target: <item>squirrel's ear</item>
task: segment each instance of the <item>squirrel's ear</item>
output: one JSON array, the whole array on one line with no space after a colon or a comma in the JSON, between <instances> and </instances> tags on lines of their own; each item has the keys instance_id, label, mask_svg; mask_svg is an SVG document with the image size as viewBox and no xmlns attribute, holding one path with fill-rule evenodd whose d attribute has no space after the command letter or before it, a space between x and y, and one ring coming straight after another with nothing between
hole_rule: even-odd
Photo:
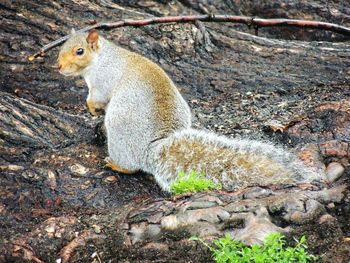
<instances>
[{"instance_id":1,"label":"squirrel's ear","mask_svg":"<svg viewBox=\"0 0 350 263\"><path fill-rule=\"evenodd\" d=\"M90 30L86 40L91 46L93 49L97 49L98 45L97 47L99 36L97 30L93 29L94 30Z\"/></svg>"},{"instance_id":2,"label":"squirrel's ear","mask_svg":"<svg viewBox=\"0 0 350 263\"><path fill-rule=\"evenodd\" d=\"M71 29L71 33L73 36L76 32L74 28Z\"/></svg>"}]
</instances>

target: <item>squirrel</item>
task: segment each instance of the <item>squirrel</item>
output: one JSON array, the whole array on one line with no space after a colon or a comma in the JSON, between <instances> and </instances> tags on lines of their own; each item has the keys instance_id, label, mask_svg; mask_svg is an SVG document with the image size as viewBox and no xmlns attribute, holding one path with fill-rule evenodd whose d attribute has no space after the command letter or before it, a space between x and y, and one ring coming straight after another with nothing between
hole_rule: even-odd
<instances>
[{"instance_id":1,"label":"squirrel","mask_svg":"<svg viewBox=\"0 0 350 263\"><path fill-rule=\"evenodd\" d=\"M263 186L278 184L288 184L306 183L315 181L322 182L325 175L305 165L293 154L279 146L268 143L245 139L229 139L210 132L198 130L191 128L191 113L190 108L170 78L160 66L145 57L120 47L99 35L95 29L87 33L72 33L70 38L61 47L58 58L58 67L61 74L68 76L82 76L86 81L89 91L86 102L91 115L97 115L105 111L104 123L106 130L108 149L107 166L118 172L129 174L141 171L154 175L156 181L164 191L170 191L172 185L178 178L180 172L188 174L194 171L203 174L209 179L221 184L223 189L230 190L256 185Z\"/></svg>"}]
</instances>

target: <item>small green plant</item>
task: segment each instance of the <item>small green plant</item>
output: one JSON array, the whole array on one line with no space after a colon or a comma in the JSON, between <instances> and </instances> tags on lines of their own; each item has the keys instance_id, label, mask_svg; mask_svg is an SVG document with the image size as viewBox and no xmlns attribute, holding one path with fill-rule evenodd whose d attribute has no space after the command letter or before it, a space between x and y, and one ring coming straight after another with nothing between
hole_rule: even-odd
<instances>
[{"instance_id":1,"label":"small green plant","mask_svg":"<svg viewBox=\"0 0 350 263\"><path fill-rule=\"evenodd\" d=\"M171 185L170 190L172 194L177 195L192 192L190 193L205 191L210 190L221 189L221 185L219 184L214 183L212 180L205 178L204 174L199 174L193 171L189 173L191 174L186 175L184 172L180 172L177 180Z\"/></svg>"},{"instance_id":2,"label":"small green plant","mask_svg":"<svg viewBox=\"0 0 350 263\"><path fill-rule=\"evenodd\" d=\"M215 262L222 263L275 263L273 262L284 263L295 262L302 263L311 262L317 259L315 256L308 254L304 236L298 241L295 247L289 247L285 248L286 241L284 236L279 233L272 233L266 237L263 245L255 244L249 247L245 245L241 242L236 240L232 240L229 235L221 238L214 241L214 245L210 246L202 240L196 237L192 237L191 240L199 241L209 248L213 255Z\"/></svg>"}]
</instances>

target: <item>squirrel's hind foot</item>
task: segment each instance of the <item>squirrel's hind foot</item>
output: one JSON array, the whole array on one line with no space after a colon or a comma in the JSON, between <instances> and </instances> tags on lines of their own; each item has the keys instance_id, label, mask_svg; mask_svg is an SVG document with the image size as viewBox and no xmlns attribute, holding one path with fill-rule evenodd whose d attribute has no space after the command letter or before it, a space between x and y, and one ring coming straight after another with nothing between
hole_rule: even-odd
<instances>
[{"instance_id":1,"label":"squirrel's hind foot","mask_svg":"<svg viewBox=\"0 0 350 263\"><path fill-rule=\"evenodd\" d=\"M104 103L98 103L91 100L88 100L86 101L88 110L89 111L91 115L96 116L103 115L105 112L106 104Z\"/></svg>"},{"instance_id":2,"label":"squirrel's hind foot","mask_svg":"<svg viewBox=\"0 0 350 263\"><path fill-rule=\"evenodd\" d=\"M123 168L113 162L110 157L106 157L105 160L106 162L105 167L107 167L114 171L125 174L133 174L137 172L138 171L131 171Z\"/></svg>"}]
</instances>

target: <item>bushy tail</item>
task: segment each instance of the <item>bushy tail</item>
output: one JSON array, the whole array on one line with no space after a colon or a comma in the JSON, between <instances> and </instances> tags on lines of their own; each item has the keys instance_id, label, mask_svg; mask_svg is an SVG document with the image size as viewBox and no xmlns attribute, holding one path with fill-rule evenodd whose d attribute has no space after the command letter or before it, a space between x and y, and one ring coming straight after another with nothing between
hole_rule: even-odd
<instances>
[{"instance_id":1,"label":"bushy tail","mask_svg":"<svg viewBox=\"0 0 350 263\"><path fill-rule=\"evenodd\" d=\"M257 185L263 186L275 184L291 184L305 182L310 182L315 180L322 181L323 175L318 173L307 167L295 156L282 148L271 144L252 140L229 139L212 133L191 129L187 129L175 133L169 137L157 142L153 145L148 163L148 171L154 175L156 180L163 189L169 191L171 185L178 177L179 172L183 171L187 174L193 171L204 174L216 183L220 183L225 190L232 190L243 187Z\"/></svg>"}]
</instances>

